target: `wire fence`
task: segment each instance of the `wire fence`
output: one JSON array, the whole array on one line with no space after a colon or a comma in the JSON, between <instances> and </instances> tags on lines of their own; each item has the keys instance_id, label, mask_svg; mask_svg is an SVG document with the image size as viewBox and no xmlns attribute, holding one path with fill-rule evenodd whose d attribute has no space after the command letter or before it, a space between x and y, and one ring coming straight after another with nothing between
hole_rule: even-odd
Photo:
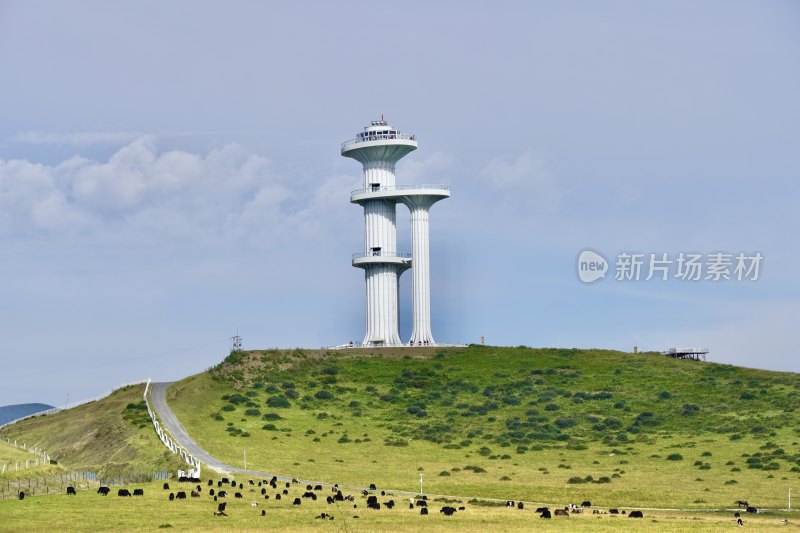
<instances>
[{"instance_id":1,"label":"wire fence","mask_svg":"<svg viewBox=\"0 0 800 533\"><path fill-rule=\"evenodd\" d=\"M96 472L86 471L77 471L68 473L12 479L0 480L0 499L18 498L21 491L27 496L54 494L63 494L67 492L67 487L72 487L76 490L91 490L102 486L127 485L171 479L168 471L162 471L121 476L99 477Z\"/></svg>"},{"instance_id":2,"label":"wire fence","mask_svg":"<svg viewBox=\"0 0 800 533\"><path fill-rule=\"evenodd\" d=\"M31 447L14 439L8 438L3 438L3 440L8 445L27 452L36 456L36 459L27 459L23 461L16 461L0 465L0 474L4 474L8 472L23 470L43 466L50 464L50 456L44 451L37 447Z\"/></svg>"}]
</instances>

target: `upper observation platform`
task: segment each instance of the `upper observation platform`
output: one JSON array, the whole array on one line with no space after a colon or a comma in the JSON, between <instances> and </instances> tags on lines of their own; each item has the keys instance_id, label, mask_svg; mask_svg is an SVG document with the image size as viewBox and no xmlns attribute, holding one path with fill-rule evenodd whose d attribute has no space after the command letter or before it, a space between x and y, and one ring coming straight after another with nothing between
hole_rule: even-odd
<instances>
[{"instance_id":1,"label":"upper observation platform","mask_svg":"<svg viewBox=\"0 0 800 533\"><path fill-rule=\"evenodd\" d=\"M363 163L377 161L395 162L418 147L415 135L402 133L382 119L378 121L372 121L370 125L365 127L363 132L358 133L355 138L344 142L341 146L341 155L355 159Z\"/></svg>"}]
</instances>

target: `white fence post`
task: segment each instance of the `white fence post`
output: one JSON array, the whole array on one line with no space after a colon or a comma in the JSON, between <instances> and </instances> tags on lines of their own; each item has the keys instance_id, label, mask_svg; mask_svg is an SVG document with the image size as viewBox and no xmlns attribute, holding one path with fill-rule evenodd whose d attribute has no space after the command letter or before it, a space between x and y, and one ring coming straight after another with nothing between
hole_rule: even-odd
<instances>
[{"instance_id":1,"label":"white fence post","mask_svg":"<svg viewBox=\"0 0 800 533\"><path fill-rule=\"evenodd\" d=\"M194 477L200 477L200 464L198 460L181 446L168 437L166 431L162 429L153 410L151 408L147 396L151 381L149 378L146 382L145 391L143 397L147 407L148 412L154 427L156 433L162 442L172 453L180 456L188 464L196 469Z\"/></svg>"}]
</instances>

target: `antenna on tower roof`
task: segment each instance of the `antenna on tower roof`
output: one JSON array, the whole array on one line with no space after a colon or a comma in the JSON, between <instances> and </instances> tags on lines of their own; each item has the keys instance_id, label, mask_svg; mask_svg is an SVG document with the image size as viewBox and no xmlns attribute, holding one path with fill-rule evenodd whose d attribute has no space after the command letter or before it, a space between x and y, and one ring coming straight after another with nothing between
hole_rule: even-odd
<instances>
[{"instance_id":1,"label":"antenna on tower roof","mask_svg":"<svg viewBox=\"0 0 800 533\"><path fill-rule=\"evenodd\" d=\"M382 112L381 117L381 122L384 122L384 115Z\"/></svg>"}]
</instances>

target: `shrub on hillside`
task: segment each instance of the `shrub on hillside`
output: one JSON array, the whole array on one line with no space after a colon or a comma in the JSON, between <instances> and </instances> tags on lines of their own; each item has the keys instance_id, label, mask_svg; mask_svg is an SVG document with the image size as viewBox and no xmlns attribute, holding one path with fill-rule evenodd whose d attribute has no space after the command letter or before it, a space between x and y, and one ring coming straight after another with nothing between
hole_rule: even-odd
<instances>
[{"instance_id":1,"label":"shrub on hillside","mask_svg":"<svg viewBox=\"0 0 800 533\"><path fill-rule=\"evenodd\" d=\"M324 389L320 389L322 390L317 391L314 395L315 398L321 400L329 400L333 398L333 396L330 391Z\"/></svg>"},{"instance_id":2,"label":"shrub on hillside","mask_svg":"<svg viewBox=\"0 0 800 533\"><path fill-rule=\"evenodd\" d=\"M668 455L666 459L670 461L678 461L683 460L683 456L681 454L677 453L673 453L673 454Z\"/></svg>"},{"instance_id":3,"label":"shrub on hillside","mask_svg":"<svg viewBox=\"0 0 800 533\"><path fill-rule=\"evenodd\" d=\"M231 351L227 357L225 358L224 362L230 365L237 365L243 361L242 353L239 351Z\"/></svg>"},{"instance_id":4,"label":"shrub on hillside","mask_svg":"<svg viewBox=\"0 0 800 533\"><path fill-rule=\"evenodd\" d=\"M682 411L682 416L693 416L700 412L700 408L697 404L684 404Z\"/></svg>"},{"instance_id":5,"label":"shrub on hillside","mask_svg":"<svg viewBox=\"0 0 800 533\"><path fill-rule=\"evenodd\" d=\"M421 412L424 412L425 406L424 404L412 404L408 406L407 411L409 414L416 415Z\"/></svg>"},{"instance_id":6,"label":"shrub on hillside","mask_svg":"<svg viewBox=\"0 0 800 533\"><path fill-rule=\"evenodd\" d=\"M228 397L227 400L231 403L236 404L240 404L245 403L249 400L246 397L239 394L235 394Z\"/></svg>"},{"instance_id":7,"label":"shrub on hillside","mask_svg":"<svg viewBox=\"0 0 800 533\"><path fill-rule=\"evenodd\" d=\"M267 403L268 406L274 408L287 408L291 407L291 403L287 397L283 395L276 395L268 398Z\"/></svg>"},{"instance_id":8,"label":"shrub on hillside","mask_svg":"<svg viewBox=\"0 0 800 533\"><path fill-rule=\"evenodd\" d=\"M295 389L291 388L293 389L289 389L285 390L284 395L288 398L292 400L295 400L300 397L300 396L299 392Z\"/></svg>"},{"instance_id":9,"label":"shrub on hillside","mask_svg":"<svg viewBox=\"0 0 800 533\"><path fill-rule=\"evenodd\" d=\"M577 422L574 418L559 418L555 420L554 424L558 427L563 429L568 428L575 426Z\"/></svg>"}]
</instances>

